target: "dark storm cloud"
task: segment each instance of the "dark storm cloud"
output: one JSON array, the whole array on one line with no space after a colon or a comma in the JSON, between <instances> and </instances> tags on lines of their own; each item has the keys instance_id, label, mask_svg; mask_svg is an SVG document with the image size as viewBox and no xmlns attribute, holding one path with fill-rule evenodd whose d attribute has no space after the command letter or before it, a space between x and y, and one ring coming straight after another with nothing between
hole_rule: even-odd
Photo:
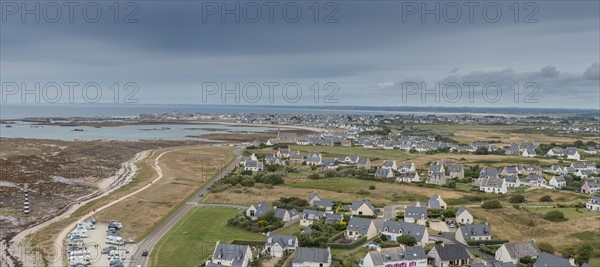
<instances>
[{"instance_id":1,"label":"dark storm cloud","mask_svg":"<svg viewBox=\"0 0 600 267\"><path fill-rule=\"evenodd\" d=\"M395 105L397 100L376 91L394 88L398 82L421 80L429 82L436 81L475 79L479 80L492 79L501 81L532 80L544 85L550 97L572 89L588 97L570 102L551 97L536 106L564 105L581 108L581 100L589 107L598 97L598 64L589 65L599 61L599 3L592 1L571 2L563 1L538 2L537 23L522 23L529 10L522 9L516 24L507 2L500 2L503 13L501 20L495 23L487 22L478 9L473 23L466 20L466 14L457 23L449 23L443 15L437 24L432 15L422 24L420 14L410 16L403 22L403 2L381 1L335 1L337 23L322 23L328 12L321 3L320 23L315 23L309 7L315 2L298 2L304 13L298 23L286 23L279 8L272 23L267 20L265 12L258 23L235 22L230 15L223 24L219 15L210 15L203 21L203 2L185 1L140 1L135 23L121 23L127 12L121 12L118 23L114 23L107 3L101 2L104 13L99 23L87 23L77 16L73 24L63 20L57 23L21 23L13 16L1 25L1 77L3 81L95 81L107 83L113 81L134 81L140 84L140 96L143 103L185 103L198 100L201 82L291 81L307 84L331 81L340 85L339 104L360 105ZM426 103L440 106L445 103ZM281 6L288 2L277 2Z\"/></svg>"}]
</instances>

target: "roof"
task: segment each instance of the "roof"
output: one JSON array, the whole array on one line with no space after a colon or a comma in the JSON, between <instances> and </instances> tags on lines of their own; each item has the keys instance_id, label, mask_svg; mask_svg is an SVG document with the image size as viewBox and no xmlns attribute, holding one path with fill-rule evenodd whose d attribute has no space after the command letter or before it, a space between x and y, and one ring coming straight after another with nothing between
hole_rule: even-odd
<instances>
[{"instance_id":1,"label":"roof","mask_svg":"<svg viewBox=\"0 0 600 267\"><path fill-rule=\"evenodd\" d=\"M438 194L434 194L430 200L428 201L427 206L432 209L441 209L442 207L441 203L440 203L442 199L441 198Z\"/></svg>"},{"instance_id":2,"label":"roof","mask_svg":"<svg viewBox=\"0 0 600 267\"><path fill-rule=\"evenodd\" d=\"M504 178L506 182L513 183L517 183L518 179L519 178L515 175L510 175Z\"/></svg>"},{"instance_id":3,"label":"roof","mask_svg":"<svg viewBox=\"0 0 600 267\"><path fill-rule=\"evenodd\" d=\"M357 217L353 217L348 222L346 230L355 231L363 235L366 235L372 223L372 219Z\"/></svg>"},{"instance_id":4,"label":"roof","mask_svg":"<svg viewBox=\"0 0 600 267\"><path fill-rule=\"evenodd\" d=\"M484 224L471 224L467 225L464 225L460 226L461 232L466 241L470 239L474 236L491 236L491 234L490 230L488 226Z\"/></svg>"},{"instance_id":5,"label":"roof","mask_svg":"<svg viewBox=\"0 0 600 267\"><path fill-rule=\"evenodd\" d=\"M267 213L268 211L273 210L273 207L270 205L265 201L262 201L251 205L256 208L255 217L259 217Z\"/></svg>"},{"instance_id":6,"label":"roof","mask_svg":"<svg viewBox=\"0 0 600 267\"><path fill-rule=\"evenodd\" d=\"M457 212L455 214L456 218L457 217L461 214L466 211L467 213L468 211L464 206L460 206L457 210Z\"/></svg>"},{"instance_id":7,"label":"roof","mask_svg":"<svg viewBox=\"0 0 600 267\"><path fill-rule=\"evenodd\" d=\"M390 168L394 166L392 165L395 165L396 162L391 160L384 160L382 167Z\"/></svg>"},{"instance_id":8,"label":"roof","mask_svg":"<svg viewBox=\"0 0 600 267\"><path fill-rule=\"evenodd\" d=\"M480 172L480 177L497 177L498 175L498 170L495 168L485 167L487 168L483 168Z\"/></svg>"},{"instance_id":9,"label":"roof","mask_svg":"<svg viewBox=\"0 0 600 267\"><path fill-rule=\"evenodd\" d=\"M427 227L419 225L410 223L395 221L391 221L389 220L384 222L382 229L382 232L396 233L397 234L402 233L402 235L407 235L415 237L417 241L421 240L425 233Z\"/></svg>"},{"instance_id":10,"label":"roof","mask_svg":"<svg viewBox=\"0 0 600 267\"><path fill-rule=\"evenodd\" d=\"M450 244L448 245L436 245L435 248L439 256L442 261L449 261L463 259L468 259L469 255L464 246L460 244Z\"/></svg>"},{"instance_id":11,"label":"roof","mask_svg":"<svg viewBox=\"0 0 600 267\"><path fill-rule=\"evenodd\" d=\"M540 254L541 252L537 245L536 245L535 241L531 240L530 241L520 242L512 242L506 243L502 246L505 246L509 253L512 259L516 259L519 258L519 259L526 256L534 257Z\"/></svg>"},{"instance_id":12,"label":"roof","mask_svg":"<svg viewBox=\"0 0 600 267\"><path fill-rule=\"evenodd\" d=\"M368 208L374 212L375 210L375 209L369 201L365 198L364 198L359 201L352 202L351 206L351 210L358 210L363 204L367 205Z\"/></svg>"},{"instance_id":13,"label":"roof","mask_svg":"<svg viewBox=\"0 0 600 267\"><path fill-rule=\"evenodd\" d=\"M212 259L215 260L223 260L232 261L232 266L242 266L243 261L246 253L249 248L248 245L226 244L221 243L217 243Z\"/></svg>"},{"instance_id":14,"label":"roof","mask_svg":"<svg viewBox=\"0 0 600 267\"><path fill-rule=\"evenodd\" d=\"M426 259L426 255L423 247L417 246L413 246L411 247L398 247L382 248L381 251L370 251L369 254L375 266L383 265L389 262L408 261L421 260Z\"/></svg>"},{"instance_id":15,"label":"roof","mask_svg":"<svg viewBox=\"0 0 600 267\"><path fill-rule=\"evenodd\" d=\"M404 216L407 217L415 219L421 219L421 215L424 215L424 218L427 219L427 208L423 206L412 205L412 206L405 207Z\"/></svg>"},{"instance_id":16,"label":"roof","mask_svg":"<svg viewBox=\"0 0 600 267\"><path fill-rule=\"evenodd\" d=\"M484 179L481 182L480 186L482 187L486 187L501 188L504 181L504 180L500 178L488 177Z\"/></svg>"},{"instance_id":17,"label":"roof","mask_svg":"<svg viewBox=\"0 0 600 267\"><path fill-rule=\"evenodd\" d=\"M332 200L322 199L324 200L315 201L314 204L315 206L320 207L332 207L334 204Z\"/></svg>"},{"instance_id":18,"label":"roof","mask_svg":"<svg viewBox=\"0 0 600 267\"><path fill-rule=\"evenodd\" d=\"M563 258L544 252L543 252L537 256L537 259L533 266L536 267L552 267L563 266L561 267L574 266L572 265L571 265L568 259Z\"/></svg>"},{"instance_id":19,"label":"roof","mask_svg":"<svg viewBox=\"0 0 600 267\"><path fill-rule=\"evenodd\" d=\"M328 249L320 248L316 248L298 247L295 251L292 261L294 263L314 262L317 263L326 263L330 262L331 257L330 253Z\"/></svg>"},{"instance_id":20,"label":"roof","mask_svg":"<svg viewBox=\"0 0 600 267\"><path fill-rule=\"evenodd\" d=\"M271 246L275 244L278 244L283 248L287 246L294 246L294 247L298 245L298 241L296 236L286 235L277 235L269 234L265 243L265 246ZM291 240L291 245L290 243Z\"/></svg>"},{"instance_id":21,"label":"roof","mask_svg":"<svg viewBox=\"0 0 600 267\"><path fill-rule=\"evenodd\" d=\"M309 202L314 199L315 199L315 198L319 200L321 199L316 191L315 191L312 193L311 194L307 200L307 202Z\"/></svg>"}]
</instances>

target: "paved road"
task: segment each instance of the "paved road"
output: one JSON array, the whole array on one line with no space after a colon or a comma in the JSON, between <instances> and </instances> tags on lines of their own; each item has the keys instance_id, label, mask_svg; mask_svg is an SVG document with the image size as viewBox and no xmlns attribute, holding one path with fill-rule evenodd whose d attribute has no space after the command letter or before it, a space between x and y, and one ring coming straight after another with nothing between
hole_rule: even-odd
<instances>
[{"instance_id":1,"label":"paved road","mask_svg":"<svg viewBox=\"0 0 600 267\"><path fill-rule=\"evenodd\" d=\"M131 259L127 259L126 265L131 266L135 266L139 265L143 266L147 266L149 257L141 257L142 252L148 251L151 255L155 246L166 233L170 230L188 213L197 206L201 206L202 204L195 205L187 205L182 205L156 228L143 240L139 243L136 250ZM206 184L198 193L190 199L188 203L198 203L208 192L210 187L217 181L221 179L226 175L230 173L240 161L242 148L236 148L234 151L235 159L225 168L211 181ZM207 206L229 206L237 208L243 208L243 206L224 204L203 204Z\"/></svg>"}]
</instances>

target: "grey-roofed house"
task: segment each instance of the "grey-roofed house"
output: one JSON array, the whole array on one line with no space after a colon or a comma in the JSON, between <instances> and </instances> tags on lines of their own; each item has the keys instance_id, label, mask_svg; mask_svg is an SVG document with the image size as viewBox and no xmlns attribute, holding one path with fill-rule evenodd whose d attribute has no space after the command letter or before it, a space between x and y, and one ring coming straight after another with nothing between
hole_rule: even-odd
<instances>
[{"instance_id":1,"label":"grey-roofed house","mask_svg":"<svg viewBox=\"0 0 600 267\"><path fill-rule=\"evenodd\" d=\"M310 206L314 206L314 202L316 201L320 201L321 199L317 192L315 191L308 197L307 202Z\"/></svg>"},{"instance_id":2,"label":"grey-roofed house","mask_svg":"<svg viewBox=\"0 0 600 267\"><path fill-rule=\"evenodd\" d=\"M422 225L425 225L426 221L428 220L427 209L426 207L422 206L418 203L414 204L416 205L407 206L405 209L404 214L404 221L410 223L414 223Z\"/></svg>"},{"instance_id":3,"label":"grey-roofed house","mask_svg":"<svg viewBox=\"0 0 600 267\"><path fill-rule=\"evenodd\" d=\"M274 211L273 207L270 205L265 201L261 201L261 202L256 203L249 207L246 211L246 216L250 217L253 221L264 215L268 212L270 211Z\"/></svg>"},{"instance_id":4,"label":"grey-roofed house","mask_svg":"<svg viewBox=\"0 0 600 267\"><path fill-rule=\"evenodd\" d=\"M440 195L436 194L434 194L431 199L427 202L427 207L430 209L446 209L447 205L445 201L442 199Z\"/></svg>"},{"instance_id":5,"label":"grey-roofed house","mask_svg":"<svg viewBox=\"0 0 600 267\"><path fill-rule=\"evenodd\" d=\"M394 221L390 220L386 220L383 225L381 229L381 234L386 236L388 240L396 241L401 236L413 236L416 240L419 245L423 245L428 243L429 235L427 230L425 226L404 222Z\"/></svg>"},{"instance_id":6,"label":"grey-roofed house","mask_svg":"<svg viewBox=\"0 0 600 267\"><path fill-rule=\"evenodd\" d=\"M467 224L465 225L461 225L455 233L455 239L459 242L463 244L468 245L468 241L487 240L491 240L492 236L489 227L485 224Z\"/></svg>"},{"instance_id":7,"label":"grey-roofed house","mask_svg":"<svg viewBox=\"0 0 600 267\"><path fill-rule=\"evenodd\" d=\"M298 246L298 240L296 236L288 235L279 235L269 234L266 241L262 252L272 257L281 258L284 254L287 250L287 252L295 250Z\"/></svg>"},{"instance_id":8,"label":"grey-roofed house","mask_svg":"<svg viewBox=\"0 0 600 267\"><path fill-rule=\"evenodd\" d=\"M380 168L377 168L374 174L375 177L391 178L394 177L394 174L392 169L387 169L382 167L378 167Z\"/></svg>"},{"instance_id":9,"label":"grey-roofed house","mask_svg":"<svg viewBox=\"0 0 600 267\"><path fill-rule=\"evenodd\" d=\"M332 200L324 199L323 200L315 201L314 204L317 208L323 209L327 212L331 212L333 208L334 203Z\"/></svg>"},{"instance_id":10,"label":"grey-roofed house","mask_svg":"<svg viewBox=\"0 0 600 267\"><path fill-rule=\"evenodd\" d=\"M377 230L372 219L357 217L352 217L349 221L346 228L346 237L349 239L357 239L365 235L369 240L377 235Z\"/></svg>"},{"instance_id":11,"label":"grey-roofed house","mask_svg":"<svg viewBox=\"0 0 600 267\"><path fill-rule=\"evenodd\" d=\"M295 210L297 209L291 209L289 210L281 208L277 208L276 207L274 216L279 219L283 221L284 223L289 221L298 219L299 217L299 213Z\"/></svg>"},{"instance_id":12,"label":"grey-roofed house","mask_svg":"<svg viewBox=\"0 0 600 267\"><path fill-rule=\"evenodd\" d=\"M455 221L462 224L469 224L473 223L473 219L474 219L473 215L463 206L460 206L455 214Z\"/></svg>"},{"instance_id":13,"label":"grey-roofed house","mask_svg":"<svg viewBox=\"0 0 600 267\"><path fill-rule=\"evenodd\" d=\"M221 266L242 267L247 267L252 259L252 251L248 245L226 244L221 243L217 242L215 249L211 258L206 262L206 266L212 266L217 265Z\"/></svg>"},{"instance_id":14,"label":"grey-roofed house","mask_svg":"<svg viewBox=\"0 0 600 267\"><path fill-rule=\"evenodd\" d=\"M419 246L413 246L411 247L399 247L381 248L377 250L371 251L360 261L359 266L362 267L387 267L391 266L418 267L427 267L427 256L423 248Z\"/></svg>"},{"instance_id":15,"label":"grey-roofed house","mask_svg":"<svg viewBox=\"0 0 600 267\"><path fill-rule=\"evenodd\" d=\"M315 266L322 267L330 267L332 263L332 256L329 248L316 248L298 247L295 251L292 258L292 267L311 267Z\"/></svg>"},{"instance_id":16,"label":"grey-roofed house","mask_svg":"<svg viewBox=\"0 0 600 267\"><path fill-rule=\"evenodd\" d=\"M563 258L544 252L543 252L538 255L536 260L534 264L532 265L535 267L566 267L575 266L570 263L568 259Z\"/></svg>"},{"instance_id":17,"label":"grey-roofed house","mask_svg":"<svg viewBox=\"0 0 600 267\"><path fill-rule=\"evenodd\" d=\"M430 259L430 263L434 266L439 267L444 266L459 265L464 265L468 264L469 254L465 248L462 244L450 244L446 245L437 245L432 248L427 255L428 259Z\"/></svg>"},{"instance_id":18,"label":"grey-roofed house","mask_svg":"<svg viewBox=\"0 0 600 267\"><path fill-rule=\"evenodd\" d=\"M565 185L566 187L566 181L564 177L562 176L553 176L548 183L548 185L552 187L558 189L562 189Z\"/></svg>"},{"instance_id":19,"label":"grey-roofed house","mask_svg":"<svg viewBox=\"0 0 600 267\"><path fill-rule=\"evenodd\" d=\"M519 242L514 242L504 243L495 253L495 259L499 261L506 262L512 262L515 264L517 264L520 258L527 256L532 257L537 257L541 252L537 245L532 239L531 241Z\"/></svg>"},{"instance_id":20,"label":"grey-roofed house","mask_svg":"<svg viewBox=\"0 0 600 267\"><path fill-rule=\"evenodd\" d=\"M359 201L353 201L350 207L350 211L352 215L359 215L370 216L375 215L375 209L371 203L365 198L364 198Z\"/></svg>"},{"instance_id":21,"label":"grey-roofed house","mask_svg":"<svg viewBox=\"0 0 600 267\"><path fill-rule=\"evenodd\" d=\"M600 211L600 197L596 196L593 196L592 198L587 201L586 202L586 208L591 211Z\"/></svg>"}]
</instances>

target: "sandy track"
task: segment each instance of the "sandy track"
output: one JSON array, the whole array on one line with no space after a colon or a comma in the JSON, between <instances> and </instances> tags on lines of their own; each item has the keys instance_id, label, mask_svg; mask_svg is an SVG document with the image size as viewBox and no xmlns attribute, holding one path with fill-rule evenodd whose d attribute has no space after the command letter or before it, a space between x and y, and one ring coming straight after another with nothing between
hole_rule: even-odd
<instances>
[{"instance_id":1,"label":"sandy track","mask_svg":"<svg viewBox=\"0 0 600 267\"><path fill-rule=\"evenodd\" d=\"M136 162L147 157L150 151L143 151L138 153L130 160L124 163L122 168L114 176L104 179L115 179L110 183L100 182L100 189L90 194L80 197L70 204L66 206L53 217L42 221L18 233L12 238L8 240L8 244L6 249L2 249L3 266L40 266L40 258L27 253L22 253L23 249L28 251L31 249L25 240L28 236L53 223L69 217L74 212L80 207L89 202L107 195L117 189L131 180L137 171ZM64 248L60 245L64 242L57 242L60 248Z\"/></svg>"}]
</instances>

